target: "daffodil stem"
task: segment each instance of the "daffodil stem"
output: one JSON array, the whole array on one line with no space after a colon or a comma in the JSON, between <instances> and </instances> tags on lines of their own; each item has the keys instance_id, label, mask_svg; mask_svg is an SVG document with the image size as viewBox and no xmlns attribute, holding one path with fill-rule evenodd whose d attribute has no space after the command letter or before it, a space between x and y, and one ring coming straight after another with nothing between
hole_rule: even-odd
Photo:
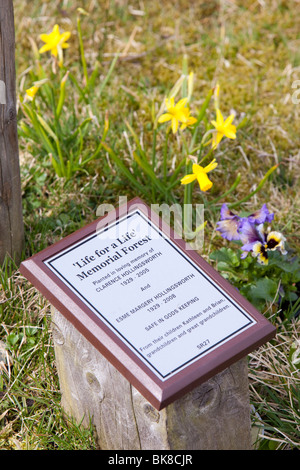
<instances>
[{"instance_id":1,"label":"daffodil stem","mask_svg":"<svg viewBox=\"0 0 300 470\"><path fill-rule=\"evenodd\" d=\"M192 183L185 185L184 190L184 204L191 204L192 200L192 192L194 184ZM189 160L186 161L185 173L186 175L192 173L192 162Z\"/></svg>"},{"instance_id":2,"label":"daffodil stem","mask_svg":"<svg viewBox=\"0 0 300 470\"><path fill-rule=\"evenodd\" d=\"M212 147L205 156L200 160L199 164L202 164L206 159L210 157L213 152L213 151Z\"/></svg>"},{"instance_id":3,"label":"daffodil stem","mask_svg":"<svg viewBox=\"0 0 300 470\"><path fill-rule=\"evenodd\" d=\"M156 148L157 134L157 130L155 127L153 130L153 136L152 153L152 168L155 172L156 164Z\"/></svg>"},{"instance_id":4,"label":"daffodil stem","mask_svg":"<svg viewBox=\"0 0 300 470\"><path fill-rule=\"evenodd\" d=\"M88 76L87 67L84 52L84 48L82 38L82 34L80 18L78 16L77 21L77 25L79 41L79 45L80 49L81 59L83 70L84 75L85 79L85 86L88 87L88 81L89 83Z\"/></svg>"},{"instance_id":5,"label":"daffodil stem","mask_svg":"<svg viewBox=\"0 0 300 470\"><path fill-rule=\"evenodd\" d=\"M163 159L163 176L164 182L166 182L167 176L167 169L168 147L168 142L169 132L167 132L166 135L164 150Z\"/></svg>"}]
</instances>

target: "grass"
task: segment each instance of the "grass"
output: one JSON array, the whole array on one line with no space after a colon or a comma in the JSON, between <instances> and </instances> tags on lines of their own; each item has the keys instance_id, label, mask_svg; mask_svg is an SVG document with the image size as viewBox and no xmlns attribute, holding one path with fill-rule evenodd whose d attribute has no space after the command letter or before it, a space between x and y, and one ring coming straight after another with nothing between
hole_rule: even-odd
<instances>
[{"instance_id":1,"label":"grass","mask_svg":"<svg viewBox=\"0 0 300 470\"><path fill-rule=\"evenodd\" d=\"M89 17L80 17L89 77L98 61L99 73L89 102L79 101L74 90L66 95L64 118L81 122L84 116L95 115L85 141L85 150L92 152L101 135L107 109L109 113L110 128L107 141L146 190L142 197L149 203L154 202L152 190L132 157L130 148L135 148L124 119L130 123L145 148L151 148L150 130L152 102L159 103L181 74L183 54L187 54L190 67L195 73L194 105L199 107L209 88L220 82L222 111L227 115L234 108L238 122L246 114L248 122L239 132L236 141L225 141L216 154L220 165L214 172L214 185L209 197L216 198L232 185L240 172L241 180L236 192L230 194L225 202L233 203L250 193L272 165L281 164L259 193L241 207L249 212L266 202L270 211L275 213L276 229L283 232L296 253L300 254L299 141L299 106L292 102L293 82L299 78L299 3L276 0L269 2L180 1L174 2L106 1L88 0L80 2L65 0L61 1L15 0L17 91L21 96L31 84L30 77L34 67L32 40L40 47L39 33L49 32L56 22L65 30L71 30L70 48L65 55L65 64L79 81L81 59L77 41L76 10L80 6L88 11ZM96 447L92 427L85 429L64 416L60 406L60 395L51 335L49 304L20 274L14 264L7 261L1 273L0 314L0 449L92 449ZM134 197L138 193L105 150L86 166L87 172L76 173L69 181L56 177L49 159L40 146L25 138L20 129L19 139L26 246L23 257L26 258L95 219L97 207L104 202L116 204L120 195ZM287 313L283 317L267 303L264 312L278 328L276 339L249 355L249 377L251 402L259 416L259 423L253 418L253 425L259 425L258 449L300 449L299 398L299 371L291 361L292 344L299 341L300 322ZM210 252L224 244L215 230L222 201L206 213L207 224L203 256L208 259ZM105 89L101 86L117 51L120 57ZM174 138L170 143L170 159L179 155L178 144ZM158 135L157 158L162 161L163 143ZM181 185L174 189L176 198L183 198ZM43 60L51 67L49 57L43 56ZM195 202L202 202L201 196L195 194ZM19 125L24 117L19 109Z\"/></svg>"}]
</instances>

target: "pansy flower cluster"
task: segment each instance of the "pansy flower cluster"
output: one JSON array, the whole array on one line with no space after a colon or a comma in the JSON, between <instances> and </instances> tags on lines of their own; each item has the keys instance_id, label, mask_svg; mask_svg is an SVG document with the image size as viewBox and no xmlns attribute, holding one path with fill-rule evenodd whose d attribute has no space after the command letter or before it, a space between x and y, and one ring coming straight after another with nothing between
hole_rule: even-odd
<instances>
[{"instance_id":1,"label":"pansy flower cluster","mask_svg":"<svg viewBox=\"0 0 300 470\"><path fill-rule=\"evenodd\" d=\"M268 251L279 250L283 255L287 254L284 245L286 239L280 232L272 231L270 227L265 228L264 223L270 223L273 219L275 214L271 214L264 203L261 209L253 213L247 217L241 217L231 211L226 204L223 204L221 211L221 219L217 224L217 229L220 233L222 237L230 241L241 241L242 245L242 253L241 257L245 258L250 251L255 258L256 256L258 263L268 265Z\"/></svg>"}]
</instances>

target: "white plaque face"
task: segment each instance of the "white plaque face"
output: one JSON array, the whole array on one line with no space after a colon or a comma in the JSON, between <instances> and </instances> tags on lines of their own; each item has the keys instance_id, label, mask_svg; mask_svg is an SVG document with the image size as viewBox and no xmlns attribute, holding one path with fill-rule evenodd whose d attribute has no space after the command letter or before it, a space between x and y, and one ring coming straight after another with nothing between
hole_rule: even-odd
<instances>
[{"instance_id":1,"label":"white plaque face","mask_svg":"<svg viewBox=\"0 0 300 470\"><path fill-rule=\"evenodd\" d=\"M44 261L47 266L149 367L162 382L216 348L255 325L256 320L237 304L210 278L170 239L137 208L108 226L89 236Z\"/></svg>"}]
</instances>

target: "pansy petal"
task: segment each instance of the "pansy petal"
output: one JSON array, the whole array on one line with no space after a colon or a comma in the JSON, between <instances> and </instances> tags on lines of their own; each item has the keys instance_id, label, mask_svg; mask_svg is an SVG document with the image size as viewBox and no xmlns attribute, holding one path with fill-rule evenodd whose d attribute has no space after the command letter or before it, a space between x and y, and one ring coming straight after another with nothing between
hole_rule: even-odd
<instances>
[{"instance_id":1,"label":"pansy petal","mask_svg":"<svg viewBox=\"0 0 300 470\"><path fill-rule=\"evenodd\" d=\"M267 239L267 246L268 250L274 251L274 250L278 249L285 252L284 254L286 254L285 250L284 249L284 243L286 240L286 239L280 232L274 231L272 231L268 234Z\"/></svg>"},{"instance_id":2,"label":"pansy petal","mask_svg":"<svg viewBox=\"0 0 300 470\"><path fill-rule=\"evenodd\" d=\"M262 208L254 212L247 217L250 223L262 224L266 222L271 222L274 218L274 214L270 213L268 209L267 208L266 204L263 204Z\"/></svg>"},{"instance_id":3,"label":"pansy petal","mask_svg":"<svg viewBox=\"0 0 300 470\"><path fill-rule=\"evenodd\" d=\"M247 219L243 219L239 228L240 236L241 241L246 245L252 244L256 242L259 242L264 243L264 239L263 234L261 231L261 227L259 225L258 227L253 224L250 223Z\"/></svg>"},{"instance_id":4,"label":"pansy petal","mask_svg":"<svg viewBox=\"0 0 300 470\"><path fill-rule=\"evenodd\" d=\"M240 235L238 231L240 225L240 221L238 217L233 218L220 221L217 224L217 230L220 231L221 236L226 239L230 241L233 240L238 240L240 239Z\"/></svg>"},{"instance_id":5,"label":"pansy petal","mask_svg":"<svg viewBox=\"0 0 300 470\"><path fill-rule=\"evenodd\" d=\"M221 208L220 214L221 218L221 220L227 219L235 217L237 217L228 207L226 203L224 203Z\"/></svg>"}]
</instances>

